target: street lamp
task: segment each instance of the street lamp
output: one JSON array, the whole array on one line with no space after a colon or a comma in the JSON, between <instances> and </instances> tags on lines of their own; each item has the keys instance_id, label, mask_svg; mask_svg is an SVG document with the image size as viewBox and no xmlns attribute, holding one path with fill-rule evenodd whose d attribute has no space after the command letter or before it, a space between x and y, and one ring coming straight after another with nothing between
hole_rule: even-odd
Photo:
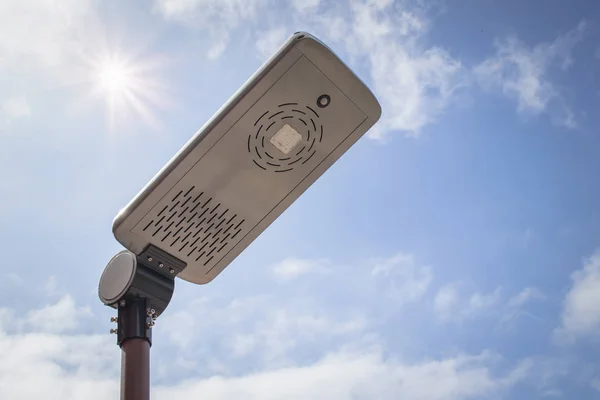
<instances>
[{"instance_id":1,"label":"street lamp","mask_svg":"<svg viewBox=\"0 0 600 400\"><path fill-rule=\"evenodd\" d=\"M199 285L210 282L364 134L377 122L381 113L380 105L368 88L329 48L308 33L298 32L292 36L200 130L114 219L113 228L114 237L127 249L114 256L105 269L100 280L99 296L103 303L118 310L117 329L112 330L122 351L121 398L127 400L147 400L149 396L149 351L153 323L167 306L173 293L175 276Z\"/></svg>"}]
</instances>

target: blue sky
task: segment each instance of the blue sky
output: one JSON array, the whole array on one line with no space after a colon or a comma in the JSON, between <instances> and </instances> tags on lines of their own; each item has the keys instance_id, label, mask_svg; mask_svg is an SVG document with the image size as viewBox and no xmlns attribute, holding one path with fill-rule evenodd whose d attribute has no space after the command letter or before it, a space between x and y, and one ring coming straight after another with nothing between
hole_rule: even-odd
<instances>
[{"instance_id":1,"label":"blue sky","mask_svg":"<svg viewBox=\"0 0 600 400\"><path fill-rule=\"evenodd\" d=\"M0 173L2 266L0 273L0 399L102 399L118 397L119 350L109 332L111 311L97 299L97 282L107 261L121 248L111 235L112 218L291 33L305 29L324 41L357 72L381 101L382 120L213 282L201 287L178 280L174 299L155 327L152 354L153 399L396 399L417 400L597 398L600 394L600 192L597 185L600 156L600 8L595 1L493 1L291 0L161 0L132 2L80 0L6 0L0 6ZM129 79L111 90L101 78L109 64L127 67Z\"/></svg>"}]
</instances>

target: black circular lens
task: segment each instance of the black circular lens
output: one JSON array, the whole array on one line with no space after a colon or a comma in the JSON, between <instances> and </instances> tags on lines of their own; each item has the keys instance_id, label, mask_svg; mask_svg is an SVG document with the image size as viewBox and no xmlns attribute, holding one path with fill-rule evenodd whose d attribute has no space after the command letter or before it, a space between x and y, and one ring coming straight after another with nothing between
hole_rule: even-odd
<instances>
[{"instance_id":1,"label":"black circular lens","mask_svg":"<svg viewBox=\"0 0 600 400\"><path fill-rule=\"evenodd\" d=\"M328 106L331 100L329 95L324 94L320 96L319 96L317 100L317 106L321 108L324 108Z\"/></svg>"}]
</instances>

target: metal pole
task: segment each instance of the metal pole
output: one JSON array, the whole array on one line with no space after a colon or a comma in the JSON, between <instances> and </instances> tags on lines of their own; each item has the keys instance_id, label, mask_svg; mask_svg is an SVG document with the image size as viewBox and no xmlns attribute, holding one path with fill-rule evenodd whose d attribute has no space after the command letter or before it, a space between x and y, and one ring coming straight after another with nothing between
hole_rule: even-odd
<instances>
[{"instance_id":1,"label":"metal pole","mask_svg":"<svg viewBox=\"0 0 600 400\"><path fill-rule=\"evenodd\" d=\"M147 309L147 300L143 298L138 298L133 300L121 301L118 311L118 342L122 350L121 375L121 400L150 400L150 360L151 330L153 323L154 310Z\"/></svg>"},{"instance_id":2,"label":"metal pole","mask_svg":"<svg viewBox=\"0 0 600 400\"><path fill-rule=\"evenodd\" d=\"M121 400L149 400L150 388L149 374L150 370L150 344L147 340L139 338L125 340L121 346L122 351L121 374Z\"/></svg>"}]
</instances>

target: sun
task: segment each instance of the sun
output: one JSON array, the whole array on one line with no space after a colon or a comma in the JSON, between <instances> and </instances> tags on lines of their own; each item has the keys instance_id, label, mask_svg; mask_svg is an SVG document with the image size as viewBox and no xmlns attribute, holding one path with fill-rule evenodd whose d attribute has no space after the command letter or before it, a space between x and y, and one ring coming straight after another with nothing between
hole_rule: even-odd
<instances>
[{"instance_id":1,"label":"sun","mask_svg":"<svg viewBox=\"0 0 600 400\"><path fill-rule=\"evenodd\" d=\"M131 72L125 64L116 60L106 62L103 66L102 64L97 72L98 76L98 82L103 90L108 94L112 95L126 92L131 90L131 87L133 83L133 78Z\"/></svg>"},{"instance_id":2,"label":"sun","mask_svg":"<svg viewBox=\"0 0 600 400\"><path fill-rule=\"evenodd\" d=\"M165 89L152 74L157 66L155 62L145 62L115 54L106 53L101 56L93 58L90 62L91 79L93 83L93 91L96 97L103 98L107 107L107 115L110 129L115 128L117 117L127 117L134 113L136 117L140 117L147 123L155 126L159 123L152 112L152 106L164 106L165 95L161 89Z\"/></svg>"}]
</instances>

